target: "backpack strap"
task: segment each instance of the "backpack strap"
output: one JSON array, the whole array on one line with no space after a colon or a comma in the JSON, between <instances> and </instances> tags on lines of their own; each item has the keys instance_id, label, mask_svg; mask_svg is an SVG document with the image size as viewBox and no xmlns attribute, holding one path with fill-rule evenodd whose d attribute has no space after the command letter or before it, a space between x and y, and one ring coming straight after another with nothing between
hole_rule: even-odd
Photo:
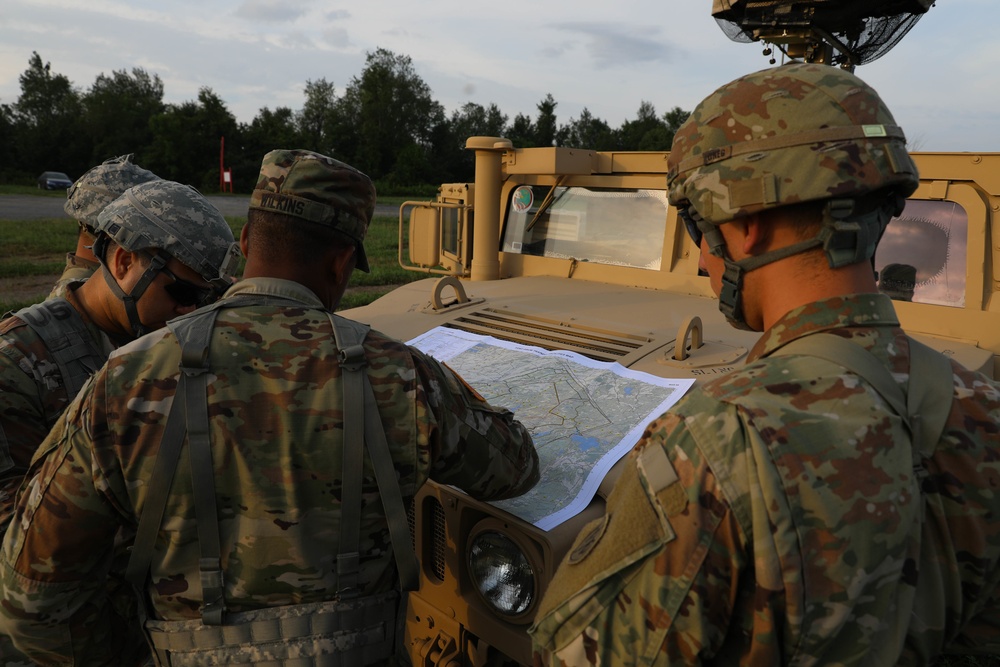
<instances>
[{"instance_id":1,"label":"backpack strap","mask_svg":"<svg viewBox=\"0 0 1000 667\"><path fill-rule=\"evenodd\" d=\"M190 460L201 556L199 563L203 593L203 622L207 625L221 624L225 615L224 586L207 408L208 352L216 315L226 304L220 303L167 323L181 347L181 374L165 425L125 578L142 594L144 590L157 538L186 432L191 449ZM418 586L418 570L401 493L371 384L363 369L367 364L361 343L370 328L329 314L344 374L344 452L340 547L337 559L338 585L345 598L358 594L360 566L360 528L364 446L368 448L380 492L403 590L415 590ZM239 306L266 304L282 305L287 299L247 296L239 300ZM354 418L349 415L364 415L364 421Z\"/></svg>"},{"instance_id":2,"label":"backpack strap","mask_svg":"<svg viewBox=\"0 0 1000 667\"><path fill-rule=\"evenodd\" d=\"M89 377L105 363L107 355L96 347L78 311L65 299L60 297L48 300L23 308L14 314L26 323L45 344L60 372L69 400L75 396Z\"/></svg>"},{"instance_id":3,"label":"backpack strap","mask_svg":"<svg viewBox=\"0 0 1000 667\"><path fill-rule=\"evenodd\" d=\"M159 450L148 486L143 512L139 518L137 531L126 570L126 580L142 592L144 588L170 488L174 477L187 427L185 404L189 402L188 375L182 370L161 438ZM188 363L193 370L207 362L210 337L218 311L225 307L257 305L286 305L291 299L269 295L248 294L235 296L215 303L194 313L176 318L167 323L167 327L176 337L182 352L181 367Z\"/></svg>"},{"instance_id":4,"label":"backpack strap","mask_svg":"<svg viewBox=\"0 0 1000 667\"><path fill-rule=\"evenodd\" d=\"M342 503L339 566L342 561L347 564L353 561L349 548L355 548L360 534L360 494L361 464L354 459L360 458L363 446L367 449L374 471L387 522L402 590L407 591L415 590L419 587L418 566L401 491L370 379L364 369L367 365L362 343L370 327L329 314L340 356L344 383L344 482ZM358 469L356 489L347 467L349 462ZM360 420L351 420L349 416L364 413L364 424L360 427ZM348 543L348 526L356 532ZM351 499L348 493L357 493L357 500ZM358 406L363 399L363 408L358 410Z\"/></svg>"},{"instance_id":5,"label":"backpack strap","mask_svg":"<svg viewBox=\"0 0 1000 667\"><path fill-rule=\"evenodd\" d=\"M932 454L943 433L953 400L954 382L951 364L947 357L908 337L910 352L910 368L908 384L905 393L882 362L866 349L842 337L828 333L816 333L792 341L775 351L769 356L805 355L820 358L842 367L864 379L883 397L897 415L902 418L915 444L914 455L915 466Z\"/></svg>"},{"instance_id":6,"label":"backpack strap","mask_svg":"<svg viewBox=\"0 0 1000 667\"><path fill-rule=\"evenodd\" d=\"M189 450L189 459L200 553L199 568L203 599L202 620L205 625L221 625L225 614L224 580L221 562L220 534L211 446L207 388L209 374L208 353L217 310L212 310L212 317L196 318L185 321L175 332L181 345L181 380L175 400L184 399ZM190 325L185 331L184 325Z\"/></svg>"},{"instance_id":7,"label":"backpack strap","mask_svg":"<svg viewBox=\"0 0 1000 667\"><path fill-rule=\"evenodd\" d=\"M166 326L175 334L181 349L181 373L165 426L146 497L145 507L140 518L125 577L141 593L144 589L157 537L184 440L187 432L190 450L189 458L195 499L195 507L201 557L199 563L204 604L202 610L203 622L208 625L221 624L224 612L223 589L218 522L214 489L214 471L212 466L207 411L208 348L219 308L212 308L195 315L171 321Z\"/></svg>"}]
</instances>

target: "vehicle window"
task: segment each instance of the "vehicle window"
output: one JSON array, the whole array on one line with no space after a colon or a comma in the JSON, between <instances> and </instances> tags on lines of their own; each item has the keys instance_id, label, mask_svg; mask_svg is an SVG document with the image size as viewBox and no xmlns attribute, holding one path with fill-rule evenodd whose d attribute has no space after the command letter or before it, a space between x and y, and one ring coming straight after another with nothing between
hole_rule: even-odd
<instances>
[{"instance_id":1,"label":"vehicle window","mask_svg":"<svg viewBox=\"0 0 1000 667\"><path fill-rule=\"evenodd\" d=\"M513 189L507 211L502 248L504 252L536 255L656 270L660 267L667 212L666 192L661 190L534 186L525 185Z\"/></svg>"},{"instance_id":2,"label":"vehicle window","mask_svg":"<svg viewBox=\"0 0 1000 667\"><path fill-rule=\"evenodd\" d=\"M890 222L876 252L875 268L879 275L879 289L897 300L960 307L965 306L967 228L968 218L966 211L956 203L947 201L908 200L903 213Z\"/></svg>"}]
</instances>

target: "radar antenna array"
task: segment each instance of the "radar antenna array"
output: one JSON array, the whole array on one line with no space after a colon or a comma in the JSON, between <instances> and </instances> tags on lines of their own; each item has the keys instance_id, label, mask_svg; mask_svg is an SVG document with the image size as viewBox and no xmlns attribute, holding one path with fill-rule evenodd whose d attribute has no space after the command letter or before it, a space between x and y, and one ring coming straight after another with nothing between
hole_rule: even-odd
<instances>
[{"instance_id":1,"label":"radar antenna array","mask_svg":"<svg viewBox=\"0 0 1000 667\"><path fill-rule=\"evenodd\" d=\"M933 4L934 0L713 0L713 15L722 30L731 40L746 43L758 41L773 45L790 58L839 66L851 70L858 66L875 60L895 46ZM765 46L764 55L771 56L772 50Z\"/></svg>"}]
</instances>

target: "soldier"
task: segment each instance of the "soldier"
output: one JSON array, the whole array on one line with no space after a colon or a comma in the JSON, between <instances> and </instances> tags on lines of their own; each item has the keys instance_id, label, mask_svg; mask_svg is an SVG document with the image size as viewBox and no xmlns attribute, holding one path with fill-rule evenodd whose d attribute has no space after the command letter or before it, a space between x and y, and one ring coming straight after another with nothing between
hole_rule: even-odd
<instances>
[{"instance_id":1,"label":"soldier","mask_svg":"<svg viewBox=\"0 0 1000 667\"><path fill-rule=\"evenodd\" d=\"M26 308L0 322L0 529L6 529L14 507L15 494L39 445L90 375L100 367L114 348L162 325L165 321L215 299L230 283L239 259L239 250L226 220L206 199L191 187L153 178L140 183L104 207L95 198L104 196L103 185L110 188L151 175L125 161L107 163L89 172L73 187L89 188L71 195L69 200L90 219L95 236L94 251L103 269L83 282L73 281L62 288L60 296ZM14 652L7 637L0 637L0 656L5 664L14 664ZM99 206L102 210L96 219L89 217ZM125 586L125 603L132 598ZM141 636L137 645L145 652Z\"/></svg>"},{"instance_id":2,"label":"soldier","mask_svg":"<svg viewBox=\"0 0 1000 667\"><path fill-rule=\"evenodd\" d=\"M885 266L879 274L878 286L880 291L895 300L908 301L913 301L916 284L916 269L913 265L902 263L892 263Z\"/></svg>"},{"instance_id":3,"label":"soldier","mask_svg":"<svg viewBox=\"0 0 1000 667\"><path fill-rule=\"evenodd\" d=\"M416 567L404 506L428 477L461 487L479 499L505 498L525 492L538 480L537 457L527 432L509 411L491 407L450 370L417 350L333 314L355 267L369 271L363 243L375 206L375 189L366 175L341 162L304 150L276 150L265 155L240 242L247 259L244 277L218 302L116 351L77 398L38 456L2 549L4 602L0 624L29 655L99 664L111 658L101 594L112 538L120 526L136 535L127 574L149 596L147 630L158 664L331 664L385 664L393 658L399 589L415 585Z\"/></svg>"},{"instance_id":4,"label":"soldier","mask_svg":"<svg viewBox=\"0 0 1000 667\"><path fill-rule=\"evenodd\" d=\"M742 369L696 388L646 429L608 501L606 517L583 529L546 592L532 632L536 665L812 664L865 665L926 664L944 652L1000 653L1000 523L1000 446L1000 392L995 384L909 338L902 332L889 298L877 291L871 259L883 230L918 184L917 169L904 149L905 138L876 92L851 73L827 66L795 63L743 76L705 99L676 134L669 157L668 196L686 221L723 312L735 326L764 332Z\"/></svg>"},{"instance_id":5,"label":"soldier","mask_svg":"<svg viewBox=\"0 0 1000 667\"><path fill-rule=\"evenodd\" d=\"M92 250L98 215L106 206L132 186L158 179L156 175L132 162L133 154L129 154L108 160L86 172L67 191L67 200L63 209L79 223L76 251L67 253L66 268L47 298L63 297L63 288L71 282L83 281L90 277L100 265Z\"/></svg>"}]
</instances>

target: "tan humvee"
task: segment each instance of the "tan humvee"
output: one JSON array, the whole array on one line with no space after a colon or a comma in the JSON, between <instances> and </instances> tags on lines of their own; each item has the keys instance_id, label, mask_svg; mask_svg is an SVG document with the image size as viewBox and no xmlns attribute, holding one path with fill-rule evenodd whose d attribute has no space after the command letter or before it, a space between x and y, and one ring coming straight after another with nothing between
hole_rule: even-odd
<instances>
[{"instance_id":1,"label":"tan humvee","mask_svg":"<svg viewBox=\"0 0 1000 667\"><path fill-rule=\"evenodd\" d=\"M473 137L466 144L477 156L476 183L443 185L436 202L403 204L400 214L400 262L408 268L440 275L402 287L368 306L344 314L405 340L442 325L551 349L564 349L662 377L709 378L738 366L759 334L734 330L724 321L707 279L698 272L698 252L666 200L666 153L609 153L561 148L517 149L501 138ZM413 513L414 540L421 566L420 590L410 594L406 641L415 665L531 663L527 630L547 583L582 525L603 513L604 499L617 475L613 468L587 510L547 532L488 504L474 501L456 489L430 482L418 494ZM1000 370L1000 244L995 241L1000 220L1000 154L916 153L922 183L882 239L875 261L882 290L892 295L903 326L915 338L994 378ZM521 584L520 608L502 609L470 576L470 546L483 531L503 534L530 565L531 576Z\"/></svg>"},{"instance_id":2,"label":"tan humvee","mask_svg":"<svg viewBox=\"0 0 1000 667\"><path fill-rule=\"evenodd\" d=\"M699 275L698 252L666 200L666 152L600 152L563 148L518 148L503 138L473 136L466 145L476 153L475 183L443 185L435 202L407 202L400 210L400 264L436 276L398 289L370 305L344 314L406 341L441 325L553 350L568 350L657 376L702 381L739 366L759 334L734 330L724 321L706 277ZM604 478L593 500L582 513L547 531L487 503L477 502L455 489L430 482L417 494L412 513L412 528L421 570L420 590L410 594L404 643L415 665L432 666L531 664L529 628L548 582L584 523L603 514L604 500L617 478L617 465ZM1000 153L915 153L922 181L901 215L890 224L874 260L881 290L892 297L907 333L991 378L1000 373ZM931 6L932 0L888 0L849 5L874 20L843 13L848 4L829 0L714 0L713 14L733 40L770 42L787 55L851 68L880 56Z\"/></svg>"}]
</instances>

